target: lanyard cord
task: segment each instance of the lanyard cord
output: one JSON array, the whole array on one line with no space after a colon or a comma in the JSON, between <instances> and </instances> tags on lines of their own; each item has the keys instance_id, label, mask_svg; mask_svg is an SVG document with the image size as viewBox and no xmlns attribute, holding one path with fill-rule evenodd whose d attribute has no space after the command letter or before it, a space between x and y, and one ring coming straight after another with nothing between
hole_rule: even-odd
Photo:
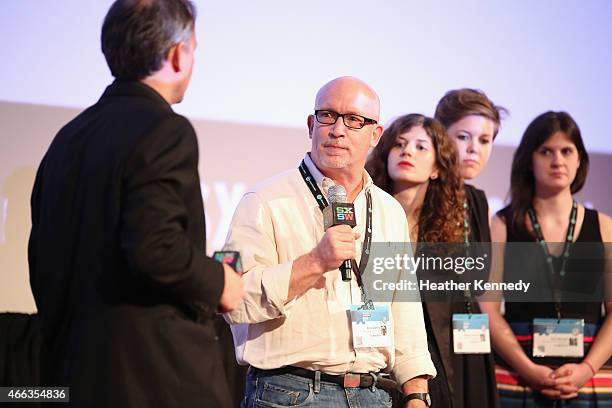
<instances>
[{"instance_id":1,"label":"lanyard cord","mask_svg":"<svg viewBox=\"0 0 612 408\"><path fill-rule=\"evenodd\" d=\"M352 266L356 276L358 285L361 291L361 297L364 304L363 309L373 309L373 302L366 297L361 275L367 265L369 258L371 248L372 236L372 202L370 190L365 191L366 199L366 205L367 209L366 216L366 227L361 257L359 265L353 260L351 260ZM321 191L303 160L299 167L300 174L316 201L322 212L329 204Z\"/></svg>"},{"instance_id":2,"label":"lanyard cord","mask_svg":"<svg viewBox=\"0 0 612 408\"><path fill-rule=\"evenodd\" d=\"M528 213L537 239L544 253L552 282L555 305L555 310L557 314L557 318L561 319L561 281L565 275L565 270L569 254L570 247L573 241L577 215L577 202L573 201L571 213L570 211L568 228L565 236L566 238L561 259L561 264L558 279L555 279L556 272L554 262L554 257L551 253L543 236L542 230L533 206L528 209Z\"/></svg>"},{"instance_id":3,"label":"lanyard cord","mask_svg":"<svg viewBox=\"0 0 612 408\"><path fill-rule=\"evenodd\" d=\"M463 204L464 210L464 239L466 254L466 256L469 255L470 246L469 233L470 230L469 225L469 216L470 212L469 207L467 200ZM465 302L467 313L471 316L471 292L468 285L466 285L466 289L464 290L464 294Z\"/></svg>"}]
</instances>

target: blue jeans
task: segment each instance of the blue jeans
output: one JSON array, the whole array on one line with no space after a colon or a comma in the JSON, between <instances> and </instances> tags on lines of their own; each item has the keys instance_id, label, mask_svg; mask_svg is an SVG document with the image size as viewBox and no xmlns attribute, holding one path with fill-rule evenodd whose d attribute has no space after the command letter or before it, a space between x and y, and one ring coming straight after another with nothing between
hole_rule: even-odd
<instances>
[{"instance_id":1,"label":"blue jeans","mask_svg":"<svg viewBox=\"0 0 612 408\"><path fill-rule=\"evenodd\" d=\"M333 383L313 380L291 374L269 375L259 370L249 369L246 383L245 396L241 404L241 408L249 408L312 407L338 408L373 407L391 407L391 398L388 392L377 387L363 388L345 388Z\"/></svg>"}]
</instances>

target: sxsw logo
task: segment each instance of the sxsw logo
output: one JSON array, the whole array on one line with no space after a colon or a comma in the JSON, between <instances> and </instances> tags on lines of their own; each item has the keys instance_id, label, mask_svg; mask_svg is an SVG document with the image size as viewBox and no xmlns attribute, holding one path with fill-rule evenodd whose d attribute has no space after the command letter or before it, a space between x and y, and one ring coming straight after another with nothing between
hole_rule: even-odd
<instances>
[{"instance_id":1,"label":"sxsw logo","mask_svg":"<svg viewBox=\"0 0 612 408\"><path fill-rule=\"evenodd\" d=\"M353 209L354 208L342 207L339 206L335 208L336 210L336 219L342 221L346 220L347 221L351 221L355 219Z\"/></svg>"}]
</instances>

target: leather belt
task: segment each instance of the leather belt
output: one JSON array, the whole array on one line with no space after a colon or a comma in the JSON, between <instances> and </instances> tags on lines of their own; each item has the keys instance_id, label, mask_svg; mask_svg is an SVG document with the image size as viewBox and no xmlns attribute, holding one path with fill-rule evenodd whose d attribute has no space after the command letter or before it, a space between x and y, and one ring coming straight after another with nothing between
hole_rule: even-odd
<instances>
[{"instance_id":1,"label":"leather belt","mask_svg":"<svg viewBox=\"0 0 612 408\"><path fill-rule=\"evenodd\" d=\"M396 389L396 382L377 373L349 373L337 375L328 374L320 372L320 381L336 384L345 388L367 388L375 386L382 389L387 390ZM315 381L316 371L301 368L292 366L288 366L280 368L264 370L252 366L248 368L256 374L267 376L275 375L290 374L309 379Z\"/></svg>"}]
</instances>

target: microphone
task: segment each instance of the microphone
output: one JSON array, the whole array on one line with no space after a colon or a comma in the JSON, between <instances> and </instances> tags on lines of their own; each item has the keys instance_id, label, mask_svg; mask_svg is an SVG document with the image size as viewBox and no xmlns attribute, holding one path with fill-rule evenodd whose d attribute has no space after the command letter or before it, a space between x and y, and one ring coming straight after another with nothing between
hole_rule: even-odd
<instances>
[{"instance_id":1,"label":"microphone","mask_svg":"<svg viewBox=\"0 0 612 408\"><path fill-rule=\"evenodd\" d=\"M330 204L323 210L324 230L337 225L348 225L353 229L356 225L355 210L354 203L347 203L347 196L345 188L341 185L336 184L329 187L328 192L328 197ZM352 260L345 260L339 267L343 281L350 281L352 273Z\"/></svg>"}]
</instances>

